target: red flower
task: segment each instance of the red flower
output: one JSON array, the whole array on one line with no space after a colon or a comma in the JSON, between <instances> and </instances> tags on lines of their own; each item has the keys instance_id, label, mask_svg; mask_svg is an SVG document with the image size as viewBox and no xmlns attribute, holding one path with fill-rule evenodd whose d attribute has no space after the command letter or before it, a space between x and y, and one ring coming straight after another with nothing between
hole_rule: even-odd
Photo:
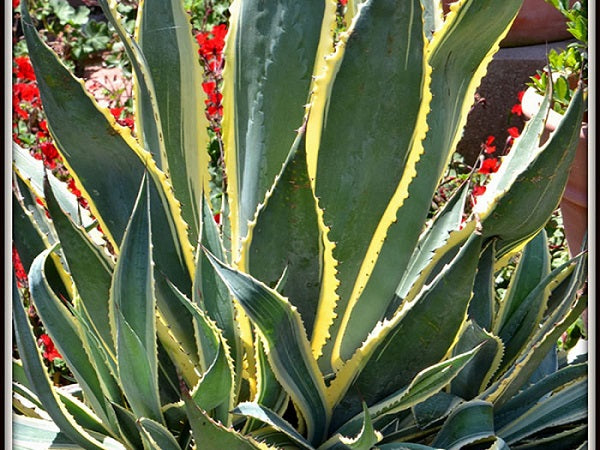
<instances>
[{"instance_id":1,"label":"red flower","mask_svg":"<svg viewBox=\"0 0 600 450\"><path fill-rule=\"evenodd\" d=\"M36 80L34 71L29 59L27 56L20 56L13 59L17 67L13 69L13 72L19 80L20 79L30 81L34 81Z\"/></svg>"},{"instance_id":2,"label":"red flower","mask_svg":"<svg viewBox=\"0 0 600 450\"><path fill-rule=\"evenodd\" d=\"M490 154L494 153L496 150L496 146L492 146L491 144L495 141L495 137L490 135L486 140L485 144L483 144L483 148L485 152L485 153Z\"/></svg>"},{"instance_id":3,"label":"red flower","mask_svg":"<svg viewBox=\"0 0 600 450\"><path fill-rule=\"evenodd\" d=\"M121 108L110 108L110 110L109 110L115 119L118 120L120 119L122 111L124 110L124 107L119 107Z\"/></svg>"},{"instance_id":4,"label":"red flower","mask_svg":"<svg viewBox=\"0 0 600 450\"><path fill-rule=\"evenodd\" d=\"M18 253L15 247L13 245L12 252L12 260L15 272L17 282L17 286L20 288L24 286L24 283L27 279L27 275L21 261Z\"/></svg>"},{"instance_id":5,"label":"red flower","mask_svg":"<svg viewBox=\"0 0 600 450\"><path fill-rule=\"evenodd\" d=\"M221 223L221 214L219 213L215 213L217 214L213 214L215 215L213 216L216 223L219 224Z\"/></svg>"},{"instance_id":6,"label":"red flower","mask_svg":"<svg viewBox=\"0 0 600 450\"><path fill-rule=\"evenodd\" d=\"M47 121L45 120L43 120L39 122L39 125L42 130L46 132L48 132L47 123Z\"/></svg>"},{"instance_id":7,"label":"red flower","mask_svg":"<svg viewBox=\"0 0 600 450\"><path fill-rule=\"evenodd\" d=\"M485 193L487 187L479 185L475 185L473 188L472 195L475 196L479 196Z\"/></svg>"},{"instance_id":8,"label":"red flower","mask_svg":"<svg viewBox=\"0 0 600 450\"><path fill-rule=\"evenodd\" d=\"M478 171L479 173L484 174L489 174L497 172L500 166L500 163L497 158L488 158L483 161L481 166Z\"/></svg>"},{"instance_id":9,"label":"red flower","mask_svg":"<svg viewBox=\"0 0 600 450\"><path fill-rule=\"evenodd\" d=\"M520 132L518 128L516 127L509 127L507 131L511 137L516 138L520 136Z\"/></svg>"},{"instance_id":10,"label":"red flower","mask_svg":"<svg viewBox=\"0 0 600 450\"><path fill-rule=\"evenodd\" d=\"M522 101L523 95L524 97L525 92L523 89L521 92L520 90L517 94L518 100L520 104Z\"/></svg>"},{"instance_id":11,"label":"red flower","mask_svg":"<svg viewBox=\"0 0 600 450\"><path fill-rule=\"evenodd\" d=\"M339 3L343 6L345 6L347 4L347 0L339 0Z\"/></svg>"},{"instance_id":12,"label":"red flower","mask_svg":"<svg viewBox=\"0 0 600 450\"><path fill-rule=\"evenodd\" d=\"M76 187L75 181L72 177L68 182L68 187L71 192L78 197L82 196L81 195L81 191Z\"/></svg>"},{"instance_id":13,"label":"red flower","mask_svg":"<svg viewBox=\"0 0 600 450\"><path fill-rule=\"evenodd\" d=\"M53 362L56 358L62 359L62 356L55 347L55 346L51 338L46 334L42 334L38 340L38 345L42 346L43 352L43 357L49 361L49 362Z\"/></svg>"},{"instance_id":14,"label":"red flower","mask_svg":"<svg viewBox=\"0 0 600 450\"><path fill-rule=\"evenodd\" d=\"M210 95L212 93L216 90L216 83L213 81L210 81L202 83L202 86L205 93Z\"/></svg>"},{"instance_id":15,"label":"red flower","mask_svg":"<svg viewBox=\"0 0 600 450\"><path fill-rule=\"evenodd\" d=\"M46 162L50 168L56 168L56 159L59 158L59 154L56 148L52 142L44 142L40 144L40 148Z\"/></svg>"},{"instance_id":16,"label":"red flower","mask_svg":"<svg viewBox=\"0 0 600 450\"><path fill-rule=\"evenodd\" d=\"M221 47L221 50L224 43L224 41L228 30L227 29L227 25L225 24L220 24L213 27L212 32L213 37L215 38Z\"/></svg>"},{"instance_id":17,"label":"red flower","mask_svg":"<svg viewBox=\"0 0 600 450\"><path fill-rule=\"evenodd\" d=\"M13 0L12 3L13 8L17 8L19 6L20 0Z\"/></svg>"},{"instance_id":18,"label":"red flower","mask_svg":"<svg viewBox=\"0 0 600 450\"><path fill-rule=\"evenodd\" d=\"M29 102L35 102L39 97L39 90L36 85L29 83L15 83L13 86L13 98L17 98L19 100Z\"/></svg>"},{"instance_id":19,"label":"red flower","mask_svg":"<svg viewBox=\"0 0 600 450\"><path fill-rule=\"evenodd\" d=\"M516 115L521 116L523 113L521 104L515 104L511 109L511 113Z\"/></svg>"}]
</instances>

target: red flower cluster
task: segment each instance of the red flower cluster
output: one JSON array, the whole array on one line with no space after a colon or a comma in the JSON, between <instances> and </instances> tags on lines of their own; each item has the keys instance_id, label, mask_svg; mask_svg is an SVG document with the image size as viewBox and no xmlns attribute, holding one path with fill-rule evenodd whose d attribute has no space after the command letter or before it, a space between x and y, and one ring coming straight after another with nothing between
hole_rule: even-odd
<instances>
[{"instance_id":1,"label":"red flower cluster","mask_svg":"<svg viewBox=\"0 0 600 450\"><path fill-rule=\"evenodd\" d=\"M493 144L495 140L495 137L491 135L487 137L486 141L482 146L483 149L486 154L491 154L495 152L496 150L496 146L491 144Z\"/></svg>"},{"instance_id":2,"label":"red flower cluster","mask_svg":"<svg viewBox=\"0 0 600 450\"><path fill-rule=\"evenodd\" d=\"M525 91L521 91L517 94L518 98L518 103L512 106L511 113L521 117L523 113L521 103Z\"/></svg>"},{"instance_id":3,"label":"red flower cluster","mask_svg":"<svg viewBox=\"0 0 600 450\"><path fill-rule=\"evenodd\" d=\"M472 195L476 197L477 196L483 195L486 191L486 186L479 185L475 185L473 188Z\"/></svg>"},{"instance_id":4,"label":"red flower cluster","mask_svg":"<svg viewBox=\"0 0 600 450\"><path fill-rule=\"evenodd\" d=\"M222 94L218 91L216 81L206 81L202 85L204 92L208 95L208 99L205 102L207 108L207 112L209 119L214 118L218 118L222 117L223 110L222 103Z\"/></svg>"},{"instance_id":5,"label":"red flower cluster","mask_svg":"<svg viewBox=\"0 0 600 450\"><path fill-rule=\"evenodd\" d=\"M478 172L482 174L489 174L497 172L500 166L500 161L496 158L490 158L483 160L483 161L480 168L479 168Z\"/></svg>"},{"instance_id":6,"label":"red flower cluster","mask_svg":"<svg viewBox=\"0 0 600 450\"><path fill-rule=\"evenodd\" d=\"M225 42L225 37L227 33L227 27L224 23L214 26L210 32L201 32L196 35L196 39L200 47L199 54L204 61L208 69L212 72L220 72L223 65L223 55L222 55Z\"/></svg>"},{"instance_id":7,"label":"red flower cluster","mask_svg":"<svg viewBox=\"0 0 600 450\"><path fill-rule=\"evenodd\" d=\"M13 84L13 111L16 116L24 120L28 120L30 116L31 108L41 108L40 94L36 82L35 74L28 57L24 56L14 58L13 74L16 80Z\"/></svg>"},{"instance_id":8,"label":"red flower cluster","mask_svg":"<svg viewBox=\"0 0 600 450\"><path fill-rule=\"evenodd\" d=\"M27 274L21 261L18 253L15 247L13 245L12 252L12 260L16 277L17 287L21 288L25 286L27 281Z\"/></svg>"},{"instance_id":9,"label":"red flower cluster","mask_svg":"<svg viewBox=\"0 0 600 450\"><path fill-rule=\"evenodd\" d=\"M196 39L200 47L199 54L205 70L205 82L201 85L208 98L205 100L207 116L211 124L212 129L216 132L220 132L220 122L223 114L222 99L222 95L218 88L222 79L222 72L224 64L223 53L227 31L227 26L224 24L220 24L213 27L211 31L207 32L201 32L196 35Z\"/></svg>"},{"instance_id":10,"label":"red flower cluster","mask_svg":"<svg viewBox=\"0 0 600 450\"><path fill-rule=\"evenodd\" d=\"M116 120L119 125L130 128L132 131L134 128L134 120L132 116L123 115L124 107L117 107L115 108L110 108L111 113Z\"/></svg>"},{"instance_id":11,"label":"red flower cluster","mask_svg":"<svg viewBox=\"0 0 600 450\"><path fill-rule=\"evenodd\" d=\"M56 358L63 359L62 356L56 348L51 338L46 334L42 334L38 340L38 344L42 347L43 351L43 357L49 361L49 362L53 362Z\"/></svg>"}]
</instances>

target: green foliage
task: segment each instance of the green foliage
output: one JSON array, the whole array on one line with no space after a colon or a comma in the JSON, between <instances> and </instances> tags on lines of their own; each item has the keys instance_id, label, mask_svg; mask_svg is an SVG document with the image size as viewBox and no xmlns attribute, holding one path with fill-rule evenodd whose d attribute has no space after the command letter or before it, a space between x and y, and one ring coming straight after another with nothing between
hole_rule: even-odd
<instances>
[{"instance_id":1,"label":"green foliage","mask_svg":"<svg viewBox=\"0 0 600 450\"><path fill-rule=\"evenodd\" d=\"M579 77L587 88L588 68L588 31L587 0L578 1L571 3L565 0L546 0L565 16L567 20L567 29L573 36L576 41L568 44L566 48L559 52L551 48L548 57L548 64L546 69L542 71L537 71L537 74L528 85L535 87L538 92L542 95L546 92L550 77L552 79L553 97L553 109L563 115L571 100Z\"/></svg>"},{"instance_id":2,"label":"green foliage","mask_svg":"<svg viewBox=\"0 0 600 450\"><path fill-rule=\"evenodd\" d=\"M22 5L23 27L50 131L66 165L88 203L93 219L55 176L15 143L13 152L14 200L24 225L14 243L27 257L32 300L46 329L76 380L76 395L52 385L15 284L12 294L13 320L20 361L15 361L14 404L19 414L12 434L22 443L36 430L39 447L56 441L88 448L432 448L460 448L473 443L491 448L528 445L583 446L587 419L586 363L559 363L555 343L587 306L587 255L553 266L544 229L563 192L585 106L581 90L575 92L559 126L542 147L538 141L551 100L547 97L474 205L466 206L469 177L432 217L430 208L461 134L475 90L522 1L465 0L457 3L440 27L422 28L438 15L436 2L380 0L348 3L345 32L336 35L337 5L332 0L284 1L264 10L262 1L234 1L230 8L223 78L222 139L225 169L220 224L214 220L209 125L200 88L203 73L186 6L182 1L144 0L133 37L121 21L114 1L99 0L129 59L135 83L136 135L118 124L107 109L99 107L36 32L26 1ZM493 283L513 256L518 261L502 293ZM50 217L28 207L34 197L42 198ZM106 241L90 233L97 223L101 225Z\"/></svg>"}]
</instances>

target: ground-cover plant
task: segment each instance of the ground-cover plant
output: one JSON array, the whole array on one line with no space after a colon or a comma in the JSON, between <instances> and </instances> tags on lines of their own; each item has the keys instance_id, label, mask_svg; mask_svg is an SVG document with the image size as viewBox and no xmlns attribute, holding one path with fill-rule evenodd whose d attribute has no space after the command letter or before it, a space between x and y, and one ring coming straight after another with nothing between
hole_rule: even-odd
<instances>
[{"instance_id":1,"label":"ground-cover plant","mask_svg":"<svg viewBox=\"0 0 600 450\"><path fill-rule=\"evenodd\" d=\"M227 178L220 225L215 222L210 190L208 121L197 44L181 1L147 0L141 5L133 39L123 27L113 1L99 0L130 57L135 84L135 136L105 108L100 108L37 34L24 3L23 26L50 132L95 219L87 216L69 190L26 151L14 143L15 209L22 218L15 243L28 274L31 298L51 340L78 382L67 390L54 386L48 377L17 288L13 290L14 328L20 359L14 361L15 446L76 444L85 448L365 448L574 448L585 443L587 428L587 364L557 362L555 343L587 305L585 253L551 271L544 226L560 201L585 105L580 90L575 94L557 130L543 146L538 145L549 103L529 122L499 166L490 171L486 188L464 218L468 179L429 222L430 204L464 127L475 89L522 1L459 1L443 23L436 1L348 1L347 31L336 37L336 1L281 2L267 9L258 0L231 4L222 86L224 164ZM521 256L504 296L496 298L493 277L514 254ZM103 247L88 232L99 223L111 246ZM42 198L51 219L42 212L34 197Z\"/></svg>"}]
</instances>

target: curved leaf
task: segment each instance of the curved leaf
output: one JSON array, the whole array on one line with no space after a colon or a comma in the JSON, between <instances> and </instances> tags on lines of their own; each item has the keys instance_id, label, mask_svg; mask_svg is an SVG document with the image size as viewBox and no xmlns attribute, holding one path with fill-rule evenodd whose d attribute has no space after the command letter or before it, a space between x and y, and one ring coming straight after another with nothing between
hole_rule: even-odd
<instances>
[{"instance_id":1,"label":"curved leaf","mask_svg":"<svg viewBox=\"0 0 600 450\"><path fill-rule=\"evenodd\" d=\"M209 141L207 129L209 125L204 110L203 93L200 88L203 78L198 57L198 49L193 37L189 18L183 8L183 3L178 1L146 0L138 8L137 41L141 50L156 93L156 102L161 121L160 135L164 142L165 155L161 155L161 169L169 175L175 194L182 204L182 217L189 226L188 234L191 242L198 241L199 225L202 213L201 208L202 188L208 189L208 171L209 157L207 148ZM139 107L138 120L143 124L155 121L155 112Z\"/></svg>"},{"instance_id":2,"label":"curved leaf","mask_svg":"<svg viewBox=\"0 0 600 450\"><path fill-rule=\"evenodd\" d=\"M96 414L108 425L110 421L108 417L108 406L105 402L104 394L102 389L94 366L91 361L82 337L82 331L78 323L63 303L56 295L48 283L45 274L45 267L50 251L46 250L37 257L32 264L29 276L31 295L38 314L50 336L85 393Z\"/></svg>"},{"instance_id":3,"label":"curved leaf","mask_svg":"<svg viewBox=\"0 0 600 450\"><path fill-rule=\"evenodd\" d=\"M470 321L453 349L453 354L460 353L472 348L480 347L480 351L466 366L461 372L452 382L450 392L461 397L466 400L470 400L477 396L487 385L497 370L502 360L504 349L503 342L496 336L483 329L475 322Z\"/></svg>"},{"instance_id":4,"label":"curved leaf","mask_svg":"<svg viewBox=\"0 0 600 450\"><path fill-rule=\"evenodd\" d=\"M450 415L432 443L433 446L439 447L449 450L458 450L462 448L466 445L485 438L493 437L495 434L493 420L493 408L492 404L478 400L473 400L457 407Z\"/></svg>"},{"instance_id":5,"label":"curved leaf","mask_svg":"<svg viewBox=\"0 0 600 450\"><path fill-rule=\"evenodd\" d=\"M508 444L513 444L539 431L580 421L586 419L588 415L588 400L587 379L573 383L557 392L552 393L549 397L542 400L511 422L496 431Z\"/></svg>"},{"instance_id":6,"label":"curved leaf","mask_svg":"<svg viewBox=\"0 0 600 450\"><path fill-rule=\"evenodd\" d=\"M276 413L258 403L244 402L237 405L233 411L234 414L238 414L256 419L271 426L275 429L284 433L300 448L305 449L313 449L309 442L302 436L287 422Z\"/></svg>"},{"instance_id":7,"label":"curved leaf","mask_svg":"<svg viewBox=\"0 0 600 450\"><path fill-rule=\"evenodd\" d=\"M111 309L111 316L115 329L115 338L119 376L124 393L137 417L147 417L162 422L162 417L158 392L157 352L155 316L156 300L154 292L154 279L152 265L151 225L150 221L148 180L144 175L134 210L126 230L112 280L110 305Z\"/></svg>"},{"instance_id":8,"label":"curved leaf","mask_svg":"<svg viewBox=\"0 0 600 450\"><path fill-rule=\"evenodd\" d=\"M240 303L249 317L259 330L264 342L273 372L299 409L307 423L308 439L311 443L321 442L325 435L330 416L330 412L325 404L325 386L320 372L312 355L301 320L296 310L280 295L248 275L230 268L213 257L209 252L205 252L209 260L230 290L232 294Z\"/></svg>"},{"instance_id":9,"label":"curved leaf","mask_svg":"<svg viewBox=\"0 0 600 450\"><path fill-rule=\"evenodd\" d=\"M231 15L224 57L227 62L223 77L223 135L226 151L225 158L227 174L234 261L238 258L240 241L247 235L247 223L253 219L257 208L279 172L295 137L294 132L302 123L304 108L309 95L316 53L324 10L324 0L312 0L300 2L293 0L280 1L267 7L260 1L244 1L236 0L230 9Z\"/></svg>"},{"instance_id":10,"label":"curved leaf","mask_svg":"<svg viewBox=\"0 0 600 450\"><path fill-rule=\"evenodd\" d=\"M36 344L35 338L16 285L16 280L13 275L12 298L12 307L14 330L17 346L29 384L54 422L70 440L86 448L101 450L105 448L100 442L95 439L76 422L59 399L49 379L46 368L43 363L39 348Z\"/></svg>"},{"instance_id":11,"label":"curved leaf","mask_svg":"<svg viewBox=\"0 0 600 450\"><path fill-rule=\"evenodd\" d=\"M447 354L466 318L466 313L470 298L482 240L480 235L473 234L462 247L457 255L413 301L405 303L390 321L385 321L369 337L363 346L343 368L332 383L330 389L330 402L336 406L333 425L338 427L348 418L357 413L362 399L369 405L373 405L408 384L418 372L440 361ZM336 399L344 398L338 405Z\"/></svg>"},{"instance_id":12,"label":"curved leaf","mask_svg":"<svg viewBox=\"0 0 600 450\"><path fill-rule=\"evenodd\" d=\"M259 206L256 222L250 228L250 245L248 253L248 273L271 287L275 286L284 270L286 274L286 284L278 291L284 296L297 308L306 329L307 335L311 337L319 298L321 264L319 257L321 243L315 202L307 172L304 132L302 128L282 169L264 202Z\"/></svg>"}]
</instances>

